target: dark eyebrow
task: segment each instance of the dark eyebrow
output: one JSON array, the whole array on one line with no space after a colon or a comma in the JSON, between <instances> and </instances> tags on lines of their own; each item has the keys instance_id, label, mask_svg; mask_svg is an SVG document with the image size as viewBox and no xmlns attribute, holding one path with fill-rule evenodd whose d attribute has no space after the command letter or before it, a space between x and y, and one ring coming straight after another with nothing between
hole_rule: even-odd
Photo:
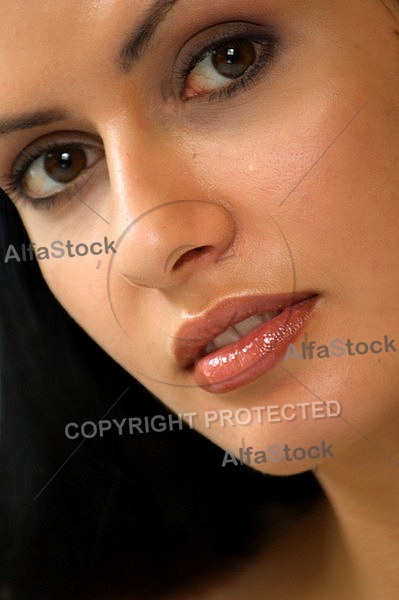
<instances>
[{"instance_id":1,"label":"dark eyebrow","mask_svg":"<svg viewBox=\"0 0 399 600\"><path fill-rule=\"evenodd\" d=\"M160 25L170 11L179 0L156 0L154 4L149 9L142 21L134 31L129 35L120 52L117 62L120 67L125 73L129 72L133 63L138 60L149 43L159 25Z\"/></svg>"},{"instance_id":2,"label":"dark eyebrow","mask_svg":"<svg viewBox=\"0 0 399 600\"><path fill-rule=\"evenodd\" d=\"M166 17L169 12L179 0L156 0L154 4L149 8L141 23L127 39L123 45L118 57L117 62L123 72L128 73L133 63L138 60L153 36L158 27ZM66 113L49 109L31 113L24 113L16 117L7 117L0 118L0 135L8 134L13 132L42 126L49 125L55 122L67 119Z\"/></svg>"},{"instance_id":3,"label":"dark eyebrow","mask_svg":"<svg viewBox=\"0 0 399 600\"><path fill-rule=\"evenodd\" d=\"M12 132L37 127L48 125L58 121L65 120L67 117L66 113L59 111L48 109L50 110L42 110L38 112L28 113L24 113L16 117L4 117L0 119L0 135L8 134Z\"/></svg>"}]
</instances>

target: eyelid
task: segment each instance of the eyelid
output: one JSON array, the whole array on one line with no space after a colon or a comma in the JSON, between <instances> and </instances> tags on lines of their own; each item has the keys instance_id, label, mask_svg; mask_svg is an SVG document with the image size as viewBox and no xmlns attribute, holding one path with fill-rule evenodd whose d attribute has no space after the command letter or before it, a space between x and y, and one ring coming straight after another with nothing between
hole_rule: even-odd
<instances>
[{"instance_id":1,"label":"eyelid","mask_svg":"<svg viewBox=\"0 0 399 600\"><path fill-rule=\"evenodd\" d=\"M230 80L227 77L227 82L208 91L196 94L182 99L186 102L200 102L205 100L211 102L216 99L222 99L226 97L231 97L240 90L247 90L249 86L255 84L259 75L262 73L270 61L272 57L268 47L263 44L246 39L252 44L262 47L257 56L255 61L248 67L242 75ZM188 75L187 82L191 76L201 64L210 55L209 51L202 60L195 65ZM235 38L232 42L233 45L240 38ZM214 46L217 48L218 44Z\"/></svg>"},{"instance_id":2,"label":"eyelid","mask_svg":"<svg viewBox=\"0 0 399 600\"><path fill-rule=\"evenodd\" d=\"M10 197L15 204L22 202L26 202L38 208L42 208L47 203L53 203L59 199L72 197L76 191L76 185L101 159L104 154L104 148L98 141L98 136L94 136L84 132L84 134L72 131L63 131L59 132L53 132L39 138L24 148L13 162L7 173L9 174L0 179L0 186ZM33 198L24 192L21 185L24 177L32 164L37 160L45 153L51 150L56 150L65 145L79 147L85 149L89 148L97 151L100 155L98 159L94 161L88 166L72 181L64 185L64 190L57 192L51 196L40 198ZM83 136L91 141L82 141Z\"/></svg>"},{"instance_id":3,"label":"eyelid","mask_svg":"<svg viewBox=\"0 0 399 600\"><path fill-rule=\"evenodd\" d=\"M279 37L276 32L269 27L256 23L239 21L237 22L230 22L220 23L209 28L201 32L189 40L183 47L180 52L180 56L177 60L173 71L173 75L178 91L179 99L182 99L185 82L188 76L197 64L217 45L239 39L251 41L263 45L265 49L263 54L269 54L268 58L272 59L278 48L279 41ZM209 95L200 96L190 101L200 101L206 98L209 99Z\"/></svg>"}]
</instances>

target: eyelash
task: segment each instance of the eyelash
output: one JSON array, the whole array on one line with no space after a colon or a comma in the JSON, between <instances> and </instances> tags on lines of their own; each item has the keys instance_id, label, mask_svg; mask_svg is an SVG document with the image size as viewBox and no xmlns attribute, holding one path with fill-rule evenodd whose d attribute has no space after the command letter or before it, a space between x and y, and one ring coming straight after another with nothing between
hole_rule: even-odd
<instances>
[{"instance_id":1,"label":"eyelash","mask_svg":"<svg viewBox=\"0 0 399 600\"><path fill-rule=\"evenodd\" d=\"M11 173L2 178L1 188L12 200L15 204L22 203L27 203L38 209L50 209L57 203L62 200L69 200L75 195L77 184L80 178L79 174L74 182L66 185L64 190L50 196L38 199L34 199L30 197L24 192L22 182L28 170L36 160L40 159L43 155L52 151L57 151L64 146L81 148L83 145L76 142L60 142L53 140L47 140L36 146L29 154L25 151L22 153L25 158L20 158L14 166ZM92 167L87 167L84 171L88 171Z\"/></svg>"},{"instance_id":2,"label":"eyelash","mask_svg":"<svg viewBox=\"0 0 399 600\"><path fill-rule=\"evenodd\" d=\"M229 98L239 91L247 88L270 62L274 57L277 46L277 39L271 34L261 36L248 34L248 32L236 33L226 35L214 40L208 45L192 56L188 57L184 63L180 73L177 77L179 82L180 96L184 90L184 86L188 77L197 65L210 53L221 45L241 41L245 41L262 46L261 54L253 65L239 78L231 83L231 84L202 96L195 97L185 101L195 102L219 100L225 98Z\"/></svg>"},{"instance_id":3,"label":"eyelash","mask_svg":"<svg viewBox=\"0 0 399 600\"><path fill-rule=\"evenodd\" d=\"M273 58L277 47L277 39L270 34L262 36L251 35L246 32L238 32L217 38L186 60L180 68L180 72L177 76L181 96L185 85L190 74L194 69L205 57L219 46L230 42L245 41L262 46L262 51L254 64L250 66L242 76L225 87L207 94L182 101L189 102L213 101L231 97L239 91L247 89ZM22 182L31 165L44 154L53 151L58 151L64 144L50 139L42 143L33 150L33 154L28 156L27 152L23 152L24 158L20 158L10 174L4 177L1 186L5 193L12 198L14 203L25 202L38 209L49 209L62 200L68 200L73 197L76 189L74 182L66 185L65 189L51 196L38 199L32 199L24 192ZM76 147L82 147L82 144L75 143ZM69 147L74 145L68 142ZM79 174L76 181L80 179Z\"/></svg>"}]
</instances>

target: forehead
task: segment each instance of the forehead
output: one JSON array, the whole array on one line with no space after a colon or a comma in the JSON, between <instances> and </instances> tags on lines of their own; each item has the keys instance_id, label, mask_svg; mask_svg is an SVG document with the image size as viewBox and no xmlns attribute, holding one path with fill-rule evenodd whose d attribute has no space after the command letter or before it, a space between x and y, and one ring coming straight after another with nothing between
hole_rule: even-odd
<instances>
[{"instance_id":1,"label":"forehead","mask_svg":"<svg viewBox=\"0 0 399 600\"><path fill-rule=\"evenodd\" d=\"M152 0L69 0L65 2L50 0L0 0L0 64L6 66L0 70L0 113L27 112L35 107L63 105L65 100L73 110L73 100L79 96L76 86L78 82L83 82L89 73L111 72L116 67L112 65L111 54L116 55L126 28L135 25Z\"/></svg>"},{"instance_id":2,"label":"forehead","mask_svg":"<svg viewBox=\"0 0 399 600\"><path fill-rule=\"evenodd\" d=\"M15 90L15 82L21 79L28 85L38 80L42 86L45 75L56 74L60 76L66 72L85 70L87 58L96 56L100 64L106 56L110 60L110 52L117 51L125 33L139 24L149 7L154 5L154 0L70 0L66 3L52 0L0 0L0 64L7 66L0 73L1 97L6 96L8 92Z\"/></svg>"},{"instance_id":3,"label":"forehead","mask_svg":"<svg viewBox=\"0 0 399 600\"><path fill-rule=\"evenodd\" d=\"M18 50L22 51L28 49L35 54L50 43L57 43L53 50L60 47L60 42L70 38L73 42L87 40L91 38L92 28L96 29L103 19L112 16L116 16L123 8L123 4L128 5L119 0L109 1L72 0L67 3L44 0L35 0L31 2L24 0L17 2L10 0L3 0L0 4L0 47L2 51L13 49L14 59L18 57ZM114 10L119 4L119 11ZM135 5L142 4L140 0Z\"/></svg>"},{"instance_id":4,"label":"forehead","mask_svg":"<svg viewBox=\"0 0 399 600\"><path fill-rule=\"evenodd\" d=\"M65 27L86 27L90 24L94 26L105 19L112 18L118 18L118 15L124 15L129 14L133 16L145 10L157 0L70 0L66 3L49 0L21 0L17 1L9 0L3 0L0 4L0 30L4 33L8 31L10 26L15 27L15 31L29 33L46 30L50 32L55 28L59 31Z\"/></svg>"},{"instance_id":5,"label":"forehead","mask_svg":"<svg viewBox=\"0 0 399 600\"><path fill-rule=\"evenodd\" d=\"M52 0L20 0L16 2L12 0L0 0L0 49L3 51L12 49L14 53L28 48L35 53L53 44L53 51L58 50L66 43L80 46L90 44L100 37L107 40L110 28L113 34L119 27L123 31L128 24L134 25L139 23L150 13L155 12L159 18L177 3L195 5L195 0L70 0L66 3Z\"/></svg>"}]
</instances>

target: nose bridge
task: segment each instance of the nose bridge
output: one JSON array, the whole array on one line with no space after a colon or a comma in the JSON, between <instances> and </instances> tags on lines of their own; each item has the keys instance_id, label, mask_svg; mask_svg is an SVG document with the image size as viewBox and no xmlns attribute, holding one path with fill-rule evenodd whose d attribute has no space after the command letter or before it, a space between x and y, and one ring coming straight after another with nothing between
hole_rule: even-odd
<instances>
[{"instance_id":1,"label":"nose bridge","mask_svg":"<svg viewBox=\"0 0 399 600\"><path fill-rule=\"evenodd\" d=\"M112 198L113 222L119 227L127 228L126 218L129 223L138 219L145 213L161 204L195 196L195 178L185 157L184 148L178 147L178 143L172 139L165 133L159 132L157 127L150 123L145 124L137 119L130 118L115 127L109 137L109 146L107 150L107 159Z\"/></svg>"},{"instance_id":2,"label":"nose bridge","mask_svg":"<svg viewBox=\"0 0 399 600\"><path fill-rule=\"evenodd\" d=\"M173 145L168 140L150 132L146 135L143 130L126 136L126 132L119 138L113 133L113 147L108 162L112 201L112 228L117 250L112 269L129 282L140 286L166 288L179 282L195 270L208 266L219 259L231 244L234 237L234 223L230 211L214 198L210 199L202 188L201 182L190 165L185 163L184 150Z\"/></svg>"},{"instance_id":3,"label":"nose bridge","mask_svg":"<svg viewBox=\"0 0 399 600\"><path fill-rule=\"evenodd\" d=\"M130 118L124 120L113 127L106 139L107 162L112 196L113 221L117 222L123 214L127 213L130 221L138 218L141 214L156 204L156 195L155 191L158 185L159 169L163 167L164 162L159 152L159 142L150 127L146 127L136 119Z\"/></svg>"}]
</instances>

